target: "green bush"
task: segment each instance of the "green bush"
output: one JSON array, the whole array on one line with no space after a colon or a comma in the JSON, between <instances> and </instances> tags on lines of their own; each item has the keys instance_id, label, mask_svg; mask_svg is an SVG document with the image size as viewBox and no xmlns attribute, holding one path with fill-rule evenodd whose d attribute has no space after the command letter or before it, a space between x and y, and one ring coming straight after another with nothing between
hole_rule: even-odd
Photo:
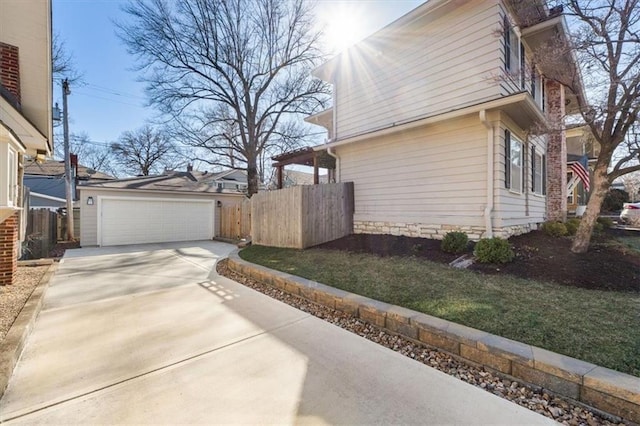
<instances>
[{"instance_id":1,"label":"green bush","mask_svg":"<svg viewBox=\"0 0 640 426\"><path fill-rule=\"evenodd\" d=\"M475 246L474 254L478 261L482 263L506 263L512 261L514 257L514 253L511 248L507 240L502 239L498 237L487 239L481 239Z\"/></svg>"},{"instance_id":2,"label":"green bush","mask_svg":"<svg viewBox=\"0 0 640 426\"><path fill-rule=\"evenodd\" d=\"M552 221L548 221L542 224L542 231L546 234L555 237L559 237L564 236L568 234L567 228L565 224L561 222Z\"/></svg>"},{"instance_id":3,"label":"green bush","mask_svg":"<svg viewBox=\"0 0 640 426\"><path fill-rule=\"evenodd\" d=\"M580 223L580 219L578 218L570 218L565 224L565 226L567 231L567 235L572 236L574 236L576 233Z\"/></svg>"},{"instance_id":4,"label":"green bush","mask_svg":"<svg viewBox=\"0 0 640 426\"><path fill-rule=\"evenodd\" d=\"M610 212L622 210L623 204L630 201L629 195L626 191L618 189L610 189L606 195L601 208L602 211Z\"/></svg>"},{"instance_id":5,"label":"green bush","mask_svg":"<svg viewBox=\"0 0 640 426\"><path fill-rule=\"evenodd\" d=\"M598 224L602 225L603 229L606 228L610 228L614 226L614 222L611 218L607 217L598 217L597 221L597 225Z\"/></svg>"},{"instance_id":6,"label":"green bush","mask_svg":"<svg viewBox=\"0 0 640 426\"><path fill-rule=\"evenodd\" d=\"M444 237L441 244L441 250L448 253L453 253L457 254L466 251L469 241L466 233L457 231L448 232Z\"/></svg>"}]
</instances>

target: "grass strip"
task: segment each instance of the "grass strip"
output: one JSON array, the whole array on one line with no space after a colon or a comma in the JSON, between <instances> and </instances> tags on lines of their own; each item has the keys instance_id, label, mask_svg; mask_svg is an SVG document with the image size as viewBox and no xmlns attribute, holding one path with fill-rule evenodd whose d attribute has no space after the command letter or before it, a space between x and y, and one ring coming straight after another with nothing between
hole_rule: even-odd
<instances>
[{"instance_id":1,"label":"grass strip","mask_svg":"<svg viewBox=\"0 0 640 426\"><path fill-rule=\"evenodd\" d=\"M640 377L640 295L636 293L621 293L581 289L553 283L526 280L507 275L485 275L415 258L382 258L373 255L316 249L299 250L252 246L240 252L240 256L247 261L323 283L347 291L435 316L630 374Z\"/></svg>"}]
</instances>

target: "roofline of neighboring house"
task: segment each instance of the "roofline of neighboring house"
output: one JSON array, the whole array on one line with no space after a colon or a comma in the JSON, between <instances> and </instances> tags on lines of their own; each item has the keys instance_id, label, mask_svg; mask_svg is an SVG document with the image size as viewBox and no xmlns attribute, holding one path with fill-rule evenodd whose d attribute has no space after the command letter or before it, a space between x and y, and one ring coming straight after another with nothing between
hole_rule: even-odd
<instances>
[{"instance_id":1,"label":"roofline of neighboring house","mask_svg":"<svg viewBox=\"0 0 640 426\"><path fill-rule=\"evenodd\" d=\"M45 194L34 192L29 192L29 196L33 196L39 198L65 203L66 199L61 198L47 195Z\"/></svg>"},{"instance_id":2,"label":"roofline of neighboring house","mask_svg":"<svg viewBox=\"0 0 640 426\"><path fill-rule=\"evenodd\" d=\"M139 193L143 192L165 194L184 194L204 196L218 196L222 195L239 196L245 196L244 192L221 192L213 191L207 192L199 191L177 190L138 189L126 188L122 188L104 187L92 185L77 186L78 191L97 190L102 190L110 192L123 192Z\"/></svg>"},{"instance_id":3,"label":"roofline of neighboring house","mask_svg":"<svg viewBox=\"0 0 640 426\"><path fill-rule=\"evenodd\" d=\"M502 97L476 104L442 113L430 116L411 119L401 122L397 122L381 128L340 139L328 142L324 144L313 147L314 151L320 151L330 148L348 144L371 138L385 135L400 131L404 131L415 128L455 118L478 113L484 111L499 109L509 105L524 102L527 108L537 115L539 120L543 122L547 120L544 115L533 102L528 92L524 91L506 97Z\"/></svg>"}]
</instances>

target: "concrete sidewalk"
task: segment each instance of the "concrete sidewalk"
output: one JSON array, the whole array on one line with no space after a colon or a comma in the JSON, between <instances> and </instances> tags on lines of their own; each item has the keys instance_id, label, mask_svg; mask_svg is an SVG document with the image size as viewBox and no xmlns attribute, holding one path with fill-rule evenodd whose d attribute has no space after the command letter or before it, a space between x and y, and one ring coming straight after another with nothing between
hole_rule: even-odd
<instances>
[{"instance_id":1,"label":"concrete sidewalk","mask_svg":"<svg viewBox=\"0 0 640 426\"><path fill-rule=\"evenodd\" d=\"M85 423L197 423L444 424L554 424L551 420L536 414L270 298L214 273L215 262L229 253L234 247L217 241L99 249L81 249L68 252L47 293L45 305L0 405L0 421L18 424Z\"/></svg>"}]
</instances>

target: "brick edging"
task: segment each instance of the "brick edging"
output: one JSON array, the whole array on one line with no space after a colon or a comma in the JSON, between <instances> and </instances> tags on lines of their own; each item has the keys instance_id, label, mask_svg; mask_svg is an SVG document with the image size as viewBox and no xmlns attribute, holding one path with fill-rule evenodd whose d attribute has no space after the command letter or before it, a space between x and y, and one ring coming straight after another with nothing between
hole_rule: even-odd
<instances>
[{"instance_id":1,"label":"brick edging","mask_svg":"<svg viewBox=\"0 0 640 426\"><path fill-rule=\"evenodd\" d=\"M44 297L50 281L57 268L58 263L52 263L47 270L31 294L3 340L0 352L0 398L2 397L15 367L21 355L28 337L42 308Z\"/></svg>"},{"instance_id":2,"label":"brick edging","mask_svg":"<svg viewBox=\"0 0 640 426\"><path fill-rule=\"evenodd\" d=\"M336 310L341 311L382 328L418 341L494 371L508 375L636 423L640 423L640 378L485 332L415 311L344 291L313 281L244 261L239 256L237 250L228 255L228 266L233 270L256 280Z\"/></svg>"}]
</instances>

